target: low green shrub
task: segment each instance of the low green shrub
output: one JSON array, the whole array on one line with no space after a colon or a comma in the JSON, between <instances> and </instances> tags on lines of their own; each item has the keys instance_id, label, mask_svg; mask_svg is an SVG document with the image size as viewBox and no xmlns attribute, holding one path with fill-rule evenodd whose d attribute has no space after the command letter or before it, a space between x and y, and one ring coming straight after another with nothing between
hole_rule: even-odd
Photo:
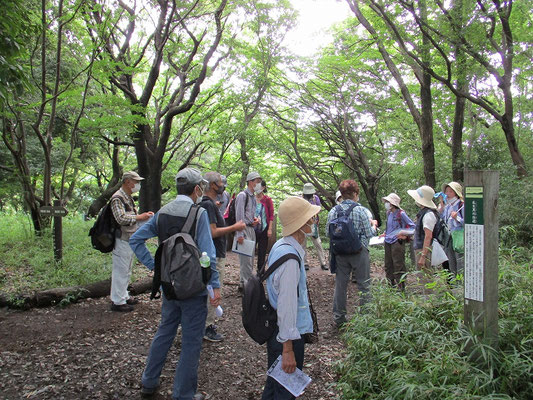
<instances>
[{"instance_id":1,"label":"low green shrub","mask_svg":"<svg viewBox=\"0 0 533 400\"><path fill-rule=\"evenodd\" d=\"M503 256L500 263L499 348L492 348L471 334L463 324L463 298L459 287L451 291L441 277L432 286L432 293L424 295L398 293L384 284L374 286L373 300L364 313L357 315L347 325L343 336L347 346L347 357L337 364L339 377L338 385L345 399L429 399L530 399L533 392L533 293L532 284L533 272L529 265L517 264ZM467 342L472 343L472 348L479 356L475 363L469 360L465 347Z\"/></svg>"},{"instance_id":2,"label":"low green shrub","mask_svg":"<svg viewBox=\"0 0 533 400\"><path fill-rule=\"evenodd\" d=\"M55 262L53 252L53 235L51 230L45 231L41 236L37 236L33 233L29 219L23 213L13 215L2 215L3 224L0 228L0 251L3 256L0 260L0 292L14 298L19 295L52 288L83 285L110 278L112 261L111 254L104 254L92 248L88 232L94 221L84 221L80 215L69 215L63 219L63 257L61 262ZM147 269L138 263L133 270L133 280L147 274Z\"/></svg>"}]
</instances>

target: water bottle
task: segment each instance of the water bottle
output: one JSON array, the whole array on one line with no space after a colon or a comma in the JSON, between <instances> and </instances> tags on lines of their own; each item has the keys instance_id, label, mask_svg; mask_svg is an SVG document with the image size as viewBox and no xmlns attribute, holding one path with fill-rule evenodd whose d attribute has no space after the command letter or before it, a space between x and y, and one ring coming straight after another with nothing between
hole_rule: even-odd
<instances>
[{"instance_id":1,"label":"water bottle","mask_svg":"<svg viewBox=\"0 0 533 400\"><path fill-rule=\"evenodd\" d=\"M211 275L211 270L210 266L211 262L209 257L206 252L203 252L199 260L200 263L202 268L202 280L204 284L206 284L210 281Z\"/></svg>"},{"instance_id":2,"label":"water bottle","mask_svg":"<svg viewBox=\"0 0 533 400\"><path fill-rule=\"evenodd\" d=\"M210 259L206 252L203 252L199 260L202 267L205 268L210 268Z\"/></svg>"},{"instance_id":3,"label":"water bottle","mask_svg":"<svg viewBox=\"0 0 533 400\"><path fill-rule=\"evenodd\" d=\"M215 314L217 317L221 317L223 314L223 310L221 306L219 304L215 310ZM207 285L207 287L206 287L210 297L213 298L214 298L214 293L213 289L211 285Z\"/></svg>"}]
</instances>

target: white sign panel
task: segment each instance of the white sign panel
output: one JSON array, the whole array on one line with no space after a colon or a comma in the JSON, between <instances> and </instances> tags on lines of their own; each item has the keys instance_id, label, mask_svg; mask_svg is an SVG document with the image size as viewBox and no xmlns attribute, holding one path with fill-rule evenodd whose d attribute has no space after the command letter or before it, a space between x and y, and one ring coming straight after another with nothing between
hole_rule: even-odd
<instances>
[{"instance_id":1,"label":"white sign panel","mask_svg":"<svg viewBox=\"0 0 533 400\"><path fill-rule=\"evenodd\" d=\"M484 280L483 271L483 265L484 245L483 241L484 235L484 225L465 224L465 268L464 272L465 292L465 298L483 302L483 284Z\"/></svg>"}]
</instances>

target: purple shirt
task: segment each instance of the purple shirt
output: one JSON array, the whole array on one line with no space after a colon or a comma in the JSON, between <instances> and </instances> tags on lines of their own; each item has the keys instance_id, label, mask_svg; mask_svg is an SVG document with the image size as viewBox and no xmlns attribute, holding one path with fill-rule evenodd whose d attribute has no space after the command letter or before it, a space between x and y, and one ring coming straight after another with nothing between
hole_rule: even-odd
<instances>
[{"instance_id":1,"label":"purple shirt","mask_svg":"<svg viewBox=\"0 0 533 400\"><path fill-rule=\"evenodd\" d=\"M415 224L407 215L404 210L395 210L395 211L387 213L387 222L385 240L386 243L390 244L394 243L398 240L397 236L399 231L403 229L415 229Z\"/></svg>"}]
</instances>

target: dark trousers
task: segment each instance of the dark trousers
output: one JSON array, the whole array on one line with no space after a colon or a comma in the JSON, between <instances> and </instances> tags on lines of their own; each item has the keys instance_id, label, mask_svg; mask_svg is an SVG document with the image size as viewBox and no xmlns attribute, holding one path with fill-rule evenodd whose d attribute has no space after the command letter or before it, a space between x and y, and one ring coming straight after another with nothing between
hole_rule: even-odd
<instances>
[{"instance_id":1,"label":"dark trousers","mask_svg":"<svg viewBox=\"0 0 533 400\"><path fill-rule=\"evenodd\" d=\"M264 228L266 229L259 233L256 230L257 253L257 269L258 271L262 268L265 263L268 245L268 228Z\"/></svg>"},{"instance_id":2,"label":"dark trousers","mask_svg":"<svg viewBox=\"0 0 533 400\"><path fill-rule=\"evenodd\" d=\"M385 250L385 266L386 276L390 283L394 286L398 286L401 290L405 290L405 282L401 281L402 276L406 273L405 262L405 243L398 240L391 244L387 243L386 242L384 246Z\"/></svg>"},{"instance_id":3,"label":"dark trousers","mask_svg":"<svg viewBox=\"0 0 533 400\"><path fill-rule=\"evenodd\" d=\"M261 400L291 400L296 398L273 378L267 376L265 387L262 395ZM268 369L272 364L282 353L283 347L282 343L279 343L276 338L278 333L277 329L267 342ZM300 370L303 368L304 358L304 350L305 344L303 339L292 341L293 349L295 356L297 366Z\"/></svg>"}]
</instances>

